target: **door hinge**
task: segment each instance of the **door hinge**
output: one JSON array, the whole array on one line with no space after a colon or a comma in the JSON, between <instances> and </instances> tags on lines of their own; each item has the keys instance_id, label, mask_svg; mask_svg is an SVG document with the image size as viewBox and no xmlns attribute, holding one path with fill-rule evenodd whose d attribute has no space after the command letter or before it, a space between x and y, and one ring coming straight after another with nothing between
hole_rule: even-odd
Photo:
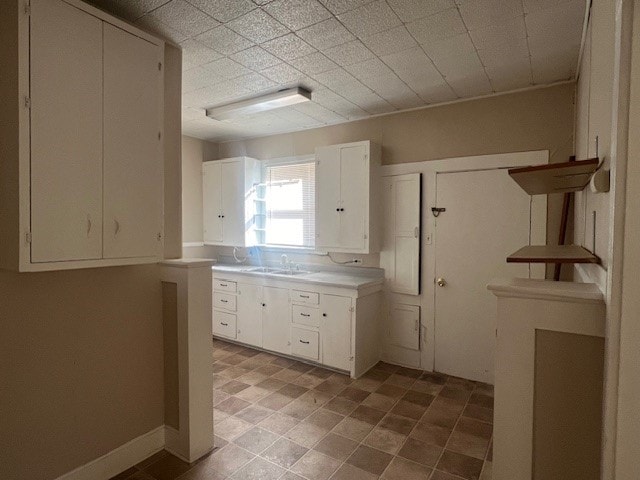
<instances>
[{"instance_id":1,"label":"door hinge","mask_svg":"<svg viewBox=\"0 0 640 480\"><path fill-rule=\"evenodd\" d=\"M24 7L24 11L25 15L30 16L31 14L31 7L30 2L26 2Z\"/></svg>"},{"instance_id":2,"label":"door hinge","mask_svg":"<svg viewBox=\"0 0 640 480\"><path fill-rule=\"evenodd\" d=\"M160 132L158 132L158 140L161 140L162 136L162 133Z\"/></svg>"},{"instance_id":3,"label":"door hinge","mask_svg":"<svg viewBox=\"0 0 640 480\"><path fill-rule=\"evenodd\" d=\"M24 107L28 109L32 108L31 107L31 101L30 97L26 96L24 98Z\"/></svg>"},{"instance_id":4,"label":"door hinge","mask_svg":"<svg viewBox=\"0 0 640 480\"><path fill-rule=\"evenodd\" d=\"M32 243L32 233L30 232L26 232L25 237L27 243Z\"/></svg>"},{"instance_id":5,"label":"door hinge","mask_svg":"<svg viewBox=\"0 0 640 480\"><path fill-rule=\"evenodd\" d=\"M162 69L162 62L159 62L158 65L158 70L161 71Z\"/></svg>"},{"instance_id":6,"label":"door hinge","mask_svg":"<svg viewBox=\"0 0 640 480\"><path fill-rule=\"evenodd\" d=\"M353 306L349 307L349 312L353 313L355 310Z\"/></svg>"}]
</instances>

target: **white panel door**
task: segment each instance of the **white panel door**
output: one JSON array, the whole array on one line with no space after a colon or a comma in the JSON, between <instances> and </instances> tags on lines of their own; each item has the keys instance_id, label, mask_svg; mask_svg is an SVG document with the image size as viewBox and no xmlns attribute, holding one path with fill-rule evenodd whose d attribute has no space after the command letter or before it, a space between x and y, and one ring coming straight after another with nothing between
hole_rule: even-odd
<instances>
[{"instance_id":1,"label":"white panel door","mask_svg":"<svg viewBox=\"0 0 640 480\"><path fill-rule=\"evenodd\" d=\"M530 197L508 175L506 169L437 174L436 186L437 207L447 209L435 219L436 279L441 278L443 286L435 286L435 369L439 372L493 384L496 319L495 298L485 287L492 279L500 277L529 277L529 266L525 264L507 264L506 256L530 242Z\"/></svg>"},{"instance_id":2,"label":"white panel door","mask_svg":"<svg viewBox=\"0 0 640 480\"><path fill-rule=\"evenodd\" d=\"M211 162L203 165L203 224L204 242L217 243L221 243L223 239L222 202L222 191L221 187L222 183L221 174L222 170L219 162Z\"/></svg>"},{"instance_id":3,"label":"white panel door","mask_svg":"<svg viewBox=\"0 0 640 480\"><path fill-rule=\"evenodd\" d=\"M237 340L258 347L262 347L262 286L247 284L238 284L237 297Z\"/></svg>"},{"instance_id":4,"label":"white panel door","mask_svg":"<svg viewBox=\"0 0 640 480\"><path fill-rule=\"evenodd\" d=\"M321 322L322 363L328 366L344 370L350 371L351 367L351 349L352 299L349 297L322 294L320 300Z\"/></svg>"},{"instance_id":5,"label":"white panel door","mask_svg":"<svg viewBox=\"0 0 640 480\"><path fill-rule=\"evenodd\" d=\"M365 245L365 224L368 214L367 208L368 200L369 172L368 166L367 149L365 144L340 148L340 247L348 249L363 249Z\"/></svg>"},{"instance_id":6,"label":"white panel door","mask_svg":"<svg viewBox=\"0 0 640 480\"><path fill-rule=\"evenodd\" d=\"M263 312L262 318L263 334L263 348L285 354L290 354L290 334L291 312L289 300L289 289L270 287L263 287L263 300L262 304Z\"/></svg>"},{"instance_id":7,"label":"white panel door","mask_svg":"<svg viewBox=\"0 0 640 480\"><path fill-rule=\"evenodd\" d=\"M395 304L390 305L388 331L390 344L413 350L419 350L420 332L419 334L420 322L420 307L415 305Z\"/></svg>"},{"instance_id":8,"label":"white panel door","mask_svg":"<svg viewBox=\"0 0 640 480\"><path fill-rule=\"evenodd\" d=\"M330 146L316 149L316 247L320 248L329 247L338 247L340 243L340 168L339 149L335 146Z\"/></svg>"},{"instance_id":9,"label":"white panel door","mask_svg":"<svg viewBox=\"0 0 640 480\"><path fill-rule=\"evenodd\" d=\"M162 111L163 79L159 66L161 60L161 48L105 22L104 30L104 258L113 258L161 256L162 250L161 236L163 229L163 177L164 163L160 135L163 115Z\"/></svg>"},{"instance_id":10,"label":"white panel door","mask_svg":"<svg viewBox=\"0 0 640 480\"><path fill-rule=\"evenodd\" d=\"M31 260L36 262L99 259L102 255L102 21L60 0L32 0L30 85L32 106L31 111L31 227L32 231Z\"/></svg>"},{"instance_id":11,"label":"white panel door","mask_svg":"<svg viewBox=\"0 0 640 480\"><path fill-rule=\"evenodd\" d=\"M221 177L222 181L221 188L222 202L223 240L225 245L244 246L245 242L245 220L244 215L245 211L244 172L243 161L235 161L233 162L223 162L221 166Z\"/></svg>"}]
</instances>

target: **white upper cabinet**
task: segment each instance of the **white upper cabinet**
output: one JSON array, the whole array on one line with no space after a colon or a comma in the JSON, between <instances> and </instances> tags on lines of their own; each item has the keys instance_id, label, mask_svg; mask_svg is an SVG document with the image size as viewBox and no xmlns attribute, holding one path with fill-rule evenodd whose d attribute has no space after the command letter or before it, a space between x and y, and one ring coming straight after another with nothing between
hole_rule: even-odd
<instances>
[{"instance_id":1,"label":"white upper cabinet","mask_svg":"<svg viewBox=\"0 0 640 480\"><path fill-rule=\"evenodd\" d=\"M260 176L258 161L247 157L234 158L203 163L203 213L204 243L212 245L245 246L251 246L257 243L256 201L257 197L257 188Z\"/></svg>"},{"instance_id":2,"label":"white upper cabinet","mask_svg":"<svg viewBox=\"0 0 640 480\"><path fill-rule=\"evenodd\" d=\"M34 234L31 249L31 262L51 262L75 260L98 259L102 257L102 40L102 22L63 1L33 1L31 21L31 67L30 72L31 94L31 227Z\"/></svg>"},{"instance_id":3,"label":"white upper cabinet","mask_svg":"<svg viewBox=\"0 0 640 480\"><path fill-rule=\"evenodd\" d=\"M368 141L316 148L316 248L320 250L356 253L369 253L378 251L378 222L377 218L378 186L378 168L380 164L380 147Z\"/></svg>"},{"instance_id":4,"label":"white upper cabinet","mask_svg":"<svg viewBox=\"0 0 640 480\"><path fill-rule=\"evenodd\" d=\"M163 211L163 163L161 133L162 129L162 105L158 100L162 95L163 80L161 68L162 53L156 45L114 26L104 23L104 30L104 204L104 258L160 256L162 251Z\"/></svg>"},{"instance_id":5,"label":"white upper cabinet","mask_svg":"<svg viewBox=\"0 0 640 480\"><path fill-rule=\"evenodd\" d=\"M8 71L18 72L14 79L0 83L2 96L19 108L8 110L4 118L12 120L0 125L0 155L6 167L2 169L3 206L0 210L0 267L23 271L55 270L156 262L163 257L163 188L164 153L161 137L164 117L163 42L95 8L76 0L30 0L30 12L21 1L15 17L7 15L0 20L0 30L15 32L15 41L0 44L0 56L7 61Z\"/></svg>"}]
</instances>

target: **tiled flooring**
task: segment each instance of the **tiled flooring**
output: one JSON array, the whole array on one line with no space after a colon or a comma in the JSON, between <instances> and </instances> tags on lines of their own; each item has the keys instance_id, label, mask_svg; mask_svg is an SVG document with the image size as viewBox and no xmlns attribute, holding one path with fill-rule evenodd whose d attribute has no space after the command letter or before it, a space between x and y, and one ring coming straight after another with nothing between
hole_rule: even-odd
<instances>
[{"instance_id":1,"label":"tiled flooring","mask_svg":"<svg viewBox=\"0 0 640 480\"><path fill-rule=\"evenodd\" d=\"M214 340L214 428L216 449L208 456L193 464L188 464L165 452L158 454L115 478L133 480L269 480L273 479L292 480L365 480L377 478L391 480L491 480L493 391L491 386L452 377L379 363L362 378L354 381L347 376L229 343Z\"/></svg>"}]
</instances>

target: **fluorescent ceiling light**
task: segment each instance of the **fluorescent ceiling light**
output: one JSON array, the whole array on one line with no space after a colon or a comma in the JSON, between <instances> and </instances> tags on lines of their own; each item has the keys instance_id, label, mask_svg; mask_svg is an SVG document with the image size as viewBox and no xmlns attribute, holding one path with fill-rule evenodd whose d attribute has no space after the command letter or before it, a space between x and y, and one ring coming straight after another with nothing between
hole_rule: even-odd
<instances>
[{"instance_id":1,"label":"fluorescent ceiling light","mask_svg":"<svg viewBox=\"0 0 640 480\"><path fill-rule=\"evenodd\" d=\"M210 108L205 111L207 116L216 120L225 120L239 117L292 105L311 100L311 92L302 88L298 87L279 91L274 93L232 103L226 105Z\"/></svg>"}]
</instances>

